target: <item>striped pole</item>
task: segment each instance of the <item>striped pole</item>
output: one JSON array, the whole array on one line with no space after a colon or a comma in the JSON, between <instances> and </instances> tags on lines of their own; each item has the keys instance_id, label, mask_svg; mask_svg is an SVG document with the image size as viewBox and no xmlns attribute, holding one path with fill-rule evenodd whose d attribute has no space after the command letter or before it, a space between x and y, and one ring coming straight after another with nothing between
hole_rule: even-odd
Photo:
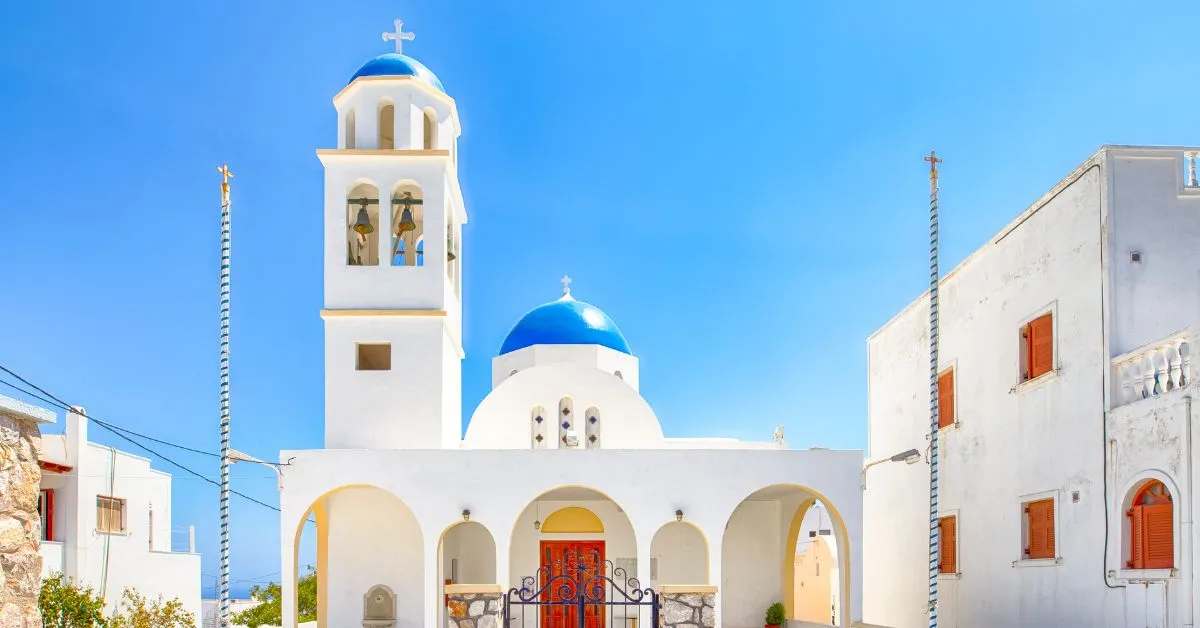
<instances>
[{"instance_id":1,"label":"striped pole","mask_svg":"<svg viewBox=\"0 0 1200 628\"><path fill-rule=\"evenodd\" d=\"M932 152L924 160L930 162L930 248L929 329L930 353L929 373L930 381L930 470L929 515L928 611L930 628L936 628L938 623L939 528L938 503L938 447L939 425L938 390L939 306L938 296L939 282L938 247L939 243L938 224L938 175L937 166L942 160L936 157L936 152Z\"/></svg>"},{"instance_id":2,"label":"striped pole","mask_svg":"<svg viewBox=\"0 0 1200 628\"><path fill-rule=\"evenodd\" d=\"M219 625L223 627L230 624L230 564L229 507L230 493L230 406L229 361L230 295L231 232L230 191L229 179L233 177L226 163L217 168L222 175L221 194L221 246L220 279L220 428L221 435L220 490L220 554L219 591Z\"/></svg>"}]
</instances>

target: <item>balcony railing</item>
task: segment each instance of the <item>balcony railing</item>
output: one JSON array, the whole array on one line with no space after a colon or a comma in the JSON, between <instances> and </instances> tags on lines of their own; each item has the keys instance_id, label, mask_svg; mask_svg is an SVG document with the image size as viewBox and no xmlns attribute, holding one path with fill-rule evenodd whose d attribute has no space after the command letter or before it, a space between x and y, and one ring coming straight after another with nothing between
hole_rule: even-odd
<instances>
[{"instance_id":1,"label":"balcony railing","mask_svg":"<svg viewBox=\"0 0 1200 628\"><path fill-rule=\"evenodd\" d=\"M1160 396L1192 385L1195 376L1190 355L1191 347L1200 335L1200 329L1194 328L1178 332L1115 358L1111 361L1114 386L1113 408L1141 400Z\"/></svg>"}]
</instances>

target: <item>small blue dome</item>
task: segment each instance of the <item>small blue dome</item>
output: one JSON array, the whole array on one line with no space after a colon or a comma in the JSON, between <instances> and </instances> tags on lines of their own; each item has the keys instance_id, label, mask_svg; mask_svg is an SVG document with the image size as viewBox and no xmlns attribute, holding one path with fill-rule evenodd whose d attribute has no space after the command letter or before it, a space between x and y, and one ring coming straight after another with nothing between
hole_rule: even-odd
<instances>
[{"instance_id":1,"label":"small blue dome","mask_svg":"<svg viewBox=\"0 0 1200 628\"><path fill-rule=\"evenodd\" d=\"M562 299L539 306L523 316L511 330L503 343L500 354L505 354L534 345L591 344L603 346L632 355L630 346L612 319L600 309L588 303L575 300L566 294Z\"/></svg>"},{"instance_id":2,"label":"small blue dome","mask_svg":"<svg viewBox=\"0 0 1200 628\"><path fill-rule=\"evenodd\" d=\"M410 76L427 84L444 93L445 89L436 75L419 61L405 55L397 53L388 53L379 56L367 62L353 75L350 82L360 77L367 76Z\"/></svg>"}]
</instances>

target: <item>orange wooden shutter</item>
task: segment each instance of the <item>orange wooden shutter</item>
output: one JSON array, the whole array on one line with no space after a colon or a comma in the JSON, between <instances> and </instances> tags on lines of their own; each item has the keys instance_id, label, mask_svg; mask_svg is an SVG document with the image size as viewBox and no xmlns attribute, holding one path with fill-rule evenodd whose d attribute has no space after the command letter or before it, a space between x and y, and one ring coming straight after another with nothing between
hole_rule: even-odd
<instances>
[{"instance_id":1,"label":"orange wooden shutter","mask_svg":"<svg viewBox=\"0 0 1200 628\"><path fill-rule=\"evenodd\" d=\"M949 369L938 378L938 396L939 428L943 428L953 424L955 420L954 375L954 369Z\"/></svg>"},{"instance_id":2,"label":"orange wooden shutter","mask_svg":"<svg viewBox=\"0 0 1200 628\"><path fill-rule=\"evenodd\" d=\"M1032 379L1049 372L1053 369L1053 323L1051 314L1046 314L1034 320L1029 325L1029 344L1030 366L1029 377Z\"/></svg>"},{"instance_id":3,"label":"orange wooden shutter","mask_svg":"<svg viewBox=\"0 0 1200 628\"><path fill-rule=\"evenodd\" d=\"M1143 509L1144 543L1144 569L1167 569L1173 567L1173 529L1172 504L1168 502L1139 506Z\"/></svg>"},{"instance_id":4,"label":"orange wooden shutter","mask_svg":"<svg viewBox=\"0 0 1200 628\"><path fill-rule=\"evenodd\" d=\"M1055 558L1054 511L1053 500L1046 499L1032 502L1027 505L1028 531L1029 546L1026 551L1029 558L1034 559Z\"/></svg>"},{"instance_id":5,"label":"orange wooden shutter","mask_svg":"<svg viewBox=\"0 0 1200 628\"><path fill-rule=\"evenodd\" d=\"M944 573L957 573L956 555L957 545L956 516L940 518L939 529L940 534L939 547L940 551L939 572Z\"/></svg>"},{"instance_id":6,"label":"orange wooden shutter","mask_svg":"<svg viewBox=\"0 0 1200 628\"><path fill-rule=\"evenodd\" d=\"M1145 540L1144 515L1143 506L1138 505L1133 507L1126 513L1130 520L1130 559L1127 563L1127 567L1133 569L1143 569L1145 562L1145 550L1144 546Z\"/></svg>"}]
</instances>

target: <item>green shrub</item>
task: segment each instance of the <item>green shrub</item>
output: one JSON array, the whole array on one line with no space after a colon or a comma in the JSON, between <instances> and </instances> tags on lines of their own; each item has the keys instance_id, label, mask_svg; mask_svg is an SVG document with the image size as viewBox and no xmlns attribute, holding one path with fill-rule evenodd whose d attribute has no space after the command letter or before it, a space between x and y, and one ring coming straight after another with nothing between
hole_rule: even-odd
<instances>
[{"instance_id":1,"label":"green shrub","mask_svg":"<svg viewBox=\"0 0 1200 628\"><path fill-rule=\"evenodd\" d=\"M39 607L42 617L43 625L47 628L108 628L108 623L104 616L104 600L93 592L92 587L83 587L76 585L60 573L54 573L42 581L39 596Z\"/></svg>"},{"instance_id":2,"label":"green shrub","mask_svg":"<svg viewBox=\"0 0 1200 628\"><path fill-rule=\"evenodd\" d=\"M776 602L767 609L765 616L765 624L769 626L780 626L784 624L785 620L785 609L783 604L779 602Z\"/></svg>"}]
</instances>

